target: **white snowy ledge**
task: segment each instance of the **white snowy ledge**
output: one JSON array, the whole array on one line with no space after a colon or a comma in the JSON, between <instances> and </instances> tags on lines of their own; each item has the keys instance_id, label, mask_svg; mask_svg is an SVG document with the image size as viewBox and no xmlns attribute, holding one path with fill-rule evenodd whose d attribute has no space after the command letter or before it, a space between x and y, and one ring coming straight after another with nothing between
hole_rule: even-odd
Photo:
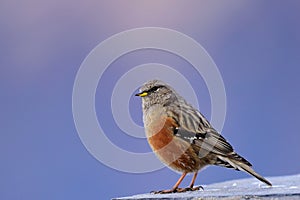
<instances>
[{"instance_id":1,"label":"white snowy ledge","mask_svg":"<svg viewBox=\"0 0 300 200\"><path fill-rule=\"evenodd\" d=\"M291 176L271 177L266 177L274 186L270 187L252 178L246 179L228 181L209 185L203 185L205 191L198 191L181 193L165 194L151 194L149 193L136 195L128 197L115 198L112 200L151 200L155 199L174 200L178 200L215 199L262 199L273 200L282 199L293 200L300 199L300 174Z\"/></svg>"}]
</instances>

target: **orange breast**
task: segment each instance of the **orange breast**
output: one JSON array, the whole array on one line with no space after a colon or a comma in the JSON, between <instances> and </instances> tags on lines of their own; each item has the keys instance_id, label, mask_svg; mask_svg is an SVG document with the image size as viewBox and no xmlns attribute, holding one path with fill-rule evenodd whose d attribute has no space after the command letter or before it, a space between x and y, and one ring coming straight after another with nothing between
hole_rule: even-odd
<instances>
[{"instance_id":1,"label":"orange breast","mask_svg":"<svg viewBox=\"0 0 300 200\"><path fill-rule=\"evenodd\" d=\"M174 136L174 130L177 126L176 122L170 117L158 120L156 124L152 124L148 128L152 129L146 131L151 132L151 136L148 139L149 144L160 160L171 168L177 171L193 172L199 170L200 164L199 158L189 143L181 139ZM157 130L154 133L153 130Z\"/></svg>"}]
</instances>

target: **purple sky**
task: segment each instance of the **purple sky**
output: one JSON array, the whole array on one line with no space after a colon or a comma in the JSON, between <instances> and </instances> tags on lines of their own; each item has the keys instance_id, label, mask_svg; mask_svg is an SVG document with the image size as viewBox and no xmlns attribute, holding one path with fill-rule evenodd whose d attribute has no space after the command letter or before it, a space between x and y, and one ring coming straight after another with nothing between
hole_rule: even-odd
<instances>
[{"instance_id":1,"label":"purple sky","mask_svg":"<svg viewBox=\"0 0 300 200\"><path fill-rule=\"evenodd\" d=\"M133 28L152 26L174 29L192 37L206 49L218 67L224 82L227 96L227 112L225 124L222 134L226 137L238 152L250 161L258 172L265 176L273 176L299 173L300 165L299 131L300 95L299 85L300 63L300 2L291 0L283 1L242 1L236 0L222 1L199 1L192 3L173 1L108 1L104 4L97 1L47 1L25 0L20 2L4 0L0 4L0 111L0 131L1 135L0 144L0 199L105 199L169 188L175 183L179 175L166 168L155 172L140 174L123 173L107 167L94 158L81 143L74 124L72 112L72 91L76 74L81 64L90 51L102 41L114 34ZM201 111L210 119L210 97L204 82L200 76L194 76L194 72L189 64L175 55L153 50L142 50L125 55L114 62L106 72L96 94L96 108L99 121L109 133L109 137L113 143L127 150L135 152L148 152L149 148L146 141L128 136L119 129L113 120L110 108L111 91L118 77L134 66L145 63L154 62L165 64L178 69L184 69L182 73L189 79L196 91ZM205 184L237 178L249 177L246 173L238 172L218 167L210 167L200 173L196 184ZM142 126L140 100L132 97L129 107L133 120ZM190 176L182 184L189 184Z\"/></svg>"}]
</instances>

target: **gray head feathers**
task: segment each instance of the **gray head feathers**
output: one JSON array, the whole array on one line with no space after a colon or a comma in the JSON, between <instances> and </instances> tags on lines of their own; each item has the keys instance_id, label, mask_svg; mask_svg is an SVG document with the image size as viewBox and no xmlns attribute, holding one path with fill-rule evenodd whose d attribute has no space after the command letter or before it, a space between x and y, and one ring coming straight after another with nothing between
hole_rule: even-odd
<instances>
[{"instance_id":1,"label":"gray head feathers","mask_svg":"<svg viewBox=\"0 0 300 200\"><path fill-rule=\"evenodd\" d=\"M184 99L179 95L178 95L174 89L172 87L165 83L159 80L151 80L147 82L140 88L140 93L136 95L139 96L144 97L142 98L143 106L143 111L147 110L152 106L156 104L163 106L166 106L172 103L177 102L178 99Z\"/></svg>"}]
</instances>

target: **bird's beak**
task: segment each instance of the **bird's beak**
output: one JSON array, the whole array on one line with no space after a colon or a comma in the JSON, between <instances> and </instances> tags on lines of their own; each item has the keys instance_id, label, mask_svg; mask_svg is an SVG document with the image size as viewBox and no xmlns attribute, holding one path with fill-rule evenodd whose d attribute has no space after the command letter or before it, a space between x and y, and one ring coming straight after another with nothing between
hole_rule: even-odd
<instances>
[{"instance_id":1,"label":"bird's beak","mask_svg":"<svg viewBox=\"0 0 300 200\"><path fill-rule=\"evenodd\" d=\"M148 93L146 92L143 92L135 94L135 96L144 97L148 95Z\"/></svg>"}]
</instances>

